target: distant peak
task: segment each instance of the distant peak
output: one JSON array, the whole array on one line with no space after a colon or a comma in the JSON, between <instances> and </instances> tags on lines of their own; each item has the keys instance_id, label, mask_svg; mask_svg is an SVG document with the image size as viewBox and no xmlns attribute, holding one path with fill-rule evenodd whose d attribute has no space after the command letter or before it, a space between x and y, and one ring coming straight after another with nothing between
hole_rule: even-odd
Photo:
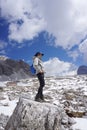
<instances>
[{"instance_id":1,"label":"distant peak","mask_svg":"<svg viewBox=\"0 0 87 130\"><path fill-rule=\"evenodd\" d=\"M0 60L4 61L9 58L6 56L0 56Z\"/></svg>"}]
</instances>

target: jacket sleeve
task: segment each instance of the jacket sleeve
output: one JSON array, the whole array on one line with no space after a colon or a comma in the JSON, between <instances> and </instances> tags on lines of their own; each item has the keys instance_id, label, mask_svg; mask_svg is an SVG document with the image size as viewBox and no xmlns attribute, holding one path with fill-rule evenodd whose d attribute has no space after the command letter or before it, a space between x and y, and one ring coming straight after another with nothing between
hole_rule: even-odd
<instances>
[{"instance_id":1,"label":"jacket sleeve","mask_svg":"<svg viewBox=\"0 0 87 130\"><path fill-rule=\"evenodd\" d=\"M39 65L38 61L39 63L38 58L35 58L33 61L33 65L37 72L40 72L41 71L41 67L40 69Z\"/></svg>"}]
</instances>

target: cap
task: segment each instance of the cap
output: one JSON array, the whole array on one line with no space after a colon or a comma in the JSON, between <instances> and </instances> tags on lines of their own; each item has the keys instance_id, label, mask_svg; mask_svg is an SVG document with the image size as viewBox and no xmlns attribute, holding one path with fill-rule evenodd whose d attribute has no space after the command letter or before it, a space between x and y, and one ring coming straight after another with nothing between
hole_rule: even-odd
<instances>
[{"instance_id":1,"label":"cap","mask_svg":"<svg viewBox=\"0 0 87 130\"><path fill-rule=\"evenodd\" d=\"M40 52L37 52L34 56L42 55L43 57L44 54Z\"/></svg>"}]
</instances>

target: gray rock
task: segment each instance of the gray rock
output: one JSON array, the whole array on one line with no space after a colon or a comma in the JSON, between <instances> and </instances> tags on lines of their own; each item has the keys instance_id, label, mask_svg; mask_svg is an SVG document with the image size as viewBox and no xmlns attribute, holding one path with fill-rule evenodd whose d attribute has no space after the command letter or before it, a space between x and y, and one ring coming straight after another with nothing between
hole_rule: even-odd
<instances>
[{"instance_id":1,"label":"gray rock","mask_svg":"<svg viewBox=\"0 0 87 130\"><path fill-rule=\"evenodd\" d=\"M83 66L85 65L81 66L80 66L77 71L78 76L79 75L83 75L83 74L87 75L87 66Z\"/></svg>"},{"instance_id":2,"label":"gray rock","mask_svg":"<svg viewBox=\"0 0 87 130\"><path fill-rule=\"evenodd\" d=\"M22 98L20 98L18 103L14 111L12 116L10 118L5 128L5 130L62 130L61 119L61 111L60 106L58 109L58 106L49 104L50 103L41 103L37 102Z\"/></svg>"},{"instance_id":3,"label":"gray rock","mask_svg":"<svg viewBox=\"0 0 87 130\"><path fill-rule=\"evenodd\" d=\"M9 119L9 117L3 114L0 114L0 130L4 130L5 127Z\"/></svg>"}]
</instances>

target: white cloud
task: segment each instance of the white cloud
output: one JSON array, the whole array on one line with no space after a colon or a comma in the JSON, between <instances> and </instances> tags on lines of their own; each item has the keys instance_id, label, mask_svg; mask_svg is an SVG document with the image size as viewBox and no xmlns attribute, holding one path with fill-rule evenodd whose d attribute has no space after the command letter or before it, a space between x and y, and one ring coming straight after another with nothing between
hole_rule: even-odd
<instances>
[{"instance_id":1,"label":"white cloud","mask_svg":"<svg viewBox=\"0 0 87 130\"><path fill-rule=\"evenodd\" d=\"M29 12L31 12L32 8L31 0L18 0L16 3L15 0L1 0L0 4L1 2L1 15L8 19L9 21L13 21L19 19L23 18L21 19L23 19L24 15L24 13Z\"/></svg>"},{"instance_id":2,"label":"white cloud","mask_svg":"<svg viewBox=\"0 0 87 130\"><path fill-rule=\"evenodd\" d=\"M48 76L61 75L75 75L76 73L77 68L76 67L74 64L67 62L61 61L57 58L56 57L54 58L47 60L49 61L44 62L44 65L47 77Z\"/></svg>"},{"instance_id":3,"label":"white cloud","mask_svg":"<svg viewBox=\"0 0 87 130\"><path fill-rule=\"evenodd\" d=\"M0 50L4 49L7 45L7 43L3 41L0 40Z\"/></svg>"},{"instance_id":4,"label":"white cloud","mask_svg":"<svg viewBox=\"0 0 87 130\"><path fill-rule=\"evenodd\" d=\"M6 53L6 51L4 50L0 50L0 54L3 55L7 54Z\"/></svg>"},{"instance_id":5,"label":"white cloud","mask_svg":"<svg viewBox=\"0 0 87 130\"><path fill-rule=\"evenodd\" d=\"M73 58L74 61L76 61L76 60L79 56L79 51L77 50L73 50L75 51L69 51L67 52L69 57Z\"/></svg>"},{"instance_id":6,"label":"white cloud","mask_svg":"<svg viewBox=\"0 0 87 130\"><path fill-rule=\"evenodd\" d=\"M79 51L83 54L84 60L87 64L87 38L86 40L82 42L79 46Z\"/></svg>"},{"instance_id":7,"label":"white cloud","mask_svg":"<svg viewBox=\"0 0 87 130\"><path fill-rule=\"evenodd\" d=\"M1 0L1 6L2 16L8 19L9 22L11 22L9 28L10 33L9 35L9 39L12 40L12 39L18 41L18 42L22 42L23 40L27 40L32 39L36 36L42 31L45 30L49 32L49 34L53 34L56 38L56 42L53 44L56 46L61 46L65 49L69 49L73 47L75 44L79 45L80 40L87 34L87 23L86 25L87 19L87 1L85 0L81 1L81 0L38 0L37 1L33 0L18 0L16 3L15 0ZM23 22L20 26L17 22L17 20L22 20Z\"/></svg>"},{"instance_id":8,"label":"white cloud","mask_svg":"<svg viewBox=\"0 0 87 130\"><path fill-rule=\"evenodd\" d=\"M87 23L86 25L87 19L87 2L86 0L80 1L82 0L61 0L63 1L57 0L38 0L40 4L39 6L41 6L40 9L41 11L41 7L43 10L43 16L45 19L47 23L47 27L46 30L50 33L51 33L56 37L56 41L55 46L61 46L65 49L69 49L73 47L73 46L77 44L78 45L80 41L87 33ZM49 9L48 7L49 5ZM42 6L41 5L42 3Z\"/></svg>"},{"instance_id":9,"label":"white cloud","mask_svg":"<svg viewBox=\"0 0 87 130\"><path fill-rule=\"evenodd\" d=\"M9 27L9 31L10 29L9 33L10 31L9 38L10 40L14 40L20 43L24 41L25 40L33 40L34 37L38 36L38 35L41 31L42 30L43 30L45 23L44 25L44 20L43 19L38 21L38 19L36 18L34 18L30 20L26 19L25 20L23 24L21 25L16 24L18 23L11 23Z\"/></svg>"},{"instance_id":10,"label":"white cloud","mask_svg":"<svg viewBox=\"0 0 87 130\"><path fill-rule=\"evenodd\" d=\"M35 12L36 6L32 0L18 0L16 3L15 0L1 0L1 10L2 14L1 12L2 17L4 17L10 22L9 29L9 37L8 35L9 40L13 40L18 42L20 43L24 41L25 40L31 40L35 37L38 36L39 33L44 30L45 26L46 22L45 24L44 18L40 16L39 12Z\"/></svg>"}]
</instances>

